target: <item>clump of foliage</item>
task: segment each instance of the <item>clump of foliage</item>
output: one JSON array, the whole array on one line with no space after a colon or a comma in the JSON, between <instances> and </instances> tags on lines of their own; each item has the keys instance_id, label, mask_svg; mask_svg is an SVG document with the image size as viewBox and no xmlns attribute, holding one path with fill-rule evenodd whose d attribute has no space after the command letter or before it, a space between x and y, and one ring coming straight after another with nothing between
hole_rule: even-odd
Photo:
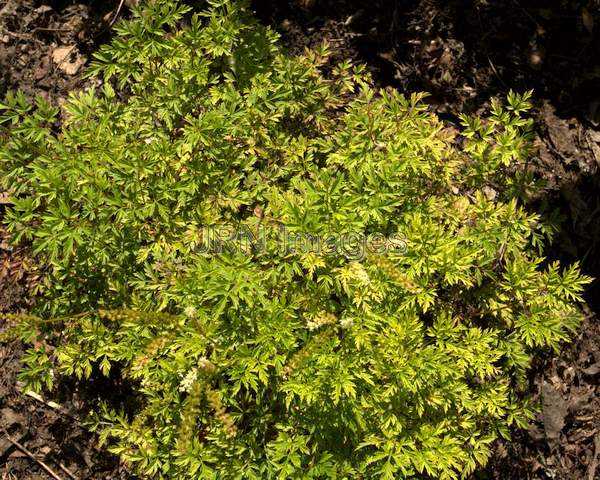
<instances>
[{"instance_id":1,"label":"clump of foliage","mask_svg":"<svg viewBox=\"0 0 600 480\"><path fill-rule=\"evenodd\" d=\"M540 249L554 230L521 206L532 184L522 165L531 154L532 122L526 117L529 95L510 94L504 106L493 101L488 118L465 118L460 138L429 112L418 94L406 97L393 90L376 90L363 68L344 63L323 73L327 48L290 58L277 44L277 34L255 22L242 1L210 0L205 10L195 13L173 0L155 0L137 8L133 19L119 24L114 42L101 48L90 71L95 87L72 95L61 108L10 94L2 105L2 186L11 190L13 204L4 219L16 242L29 242L44 267L45 278L36 315L20 317L16 330L26 340L38 340L28 353L22 378L34 387L52 386L53 373L83 379L102 374L130 384L133 398L123 407L105 401L92 418L102 437L137 473L154 478L209 479L465 477L488 459L492 440L527 422L533 407L518 393L535 347L557 347L580 322L576 304L587 280L573 268L545 262ZM322 252L277 249L279 227L320 237L333 233L379 235L377 245L360 255L351 248ZM247 252L228 244L218 252L205 248L206 224L269 231L261 248L253 241Z\"/></svg>"}]
</instances>

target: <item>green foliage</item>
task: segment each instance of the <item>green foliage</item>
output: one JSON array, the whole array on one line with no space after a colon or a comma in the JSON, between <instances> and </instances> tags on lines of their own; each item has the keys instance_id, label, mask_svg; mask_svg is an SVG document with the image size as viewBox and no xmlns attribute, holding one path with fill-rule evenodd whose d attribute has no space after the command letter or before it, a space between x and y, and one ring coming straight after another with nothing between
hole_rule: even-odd
<instances>
[{"instance_id":1,"label":"green foliage","mask_svg":"<svg viewBox=\"0 0 600 480\"><path fill-rule=\"evenodd\" d=\"M119 24L114 42L101 48L90 71L97 88L73 94L60 111L39 99L32 105L19 93L0 104L2 185L14 193L5 221L16 241L30 242L46 272L36 316L23 317L17 328L24 339L53 339L54 350L30 350L22 378L33 388L51 387L53 372L83 380L101 374L131 385L133 398L121 407L105 402L93 416L92 425L137 473L154 478L199 479L259 479L465 477L489 458L491 442L511 425L524 426L533 410L519 393L534 347L557 347L580 322L576 303L587 281L574 266L564 270L543 260L541 249L554 230L521 206L533 185L524 165L531 151L532 123L526 116L530 94L509 96L505 106L493 101L489 118L463 118L465 129L459 138L428 111L417 94L406 97L393 90L376 90L363 68L342 64L324 74L327 48L290 58L279 48L275 32L257 25L241 2L214 0L199 14L171 0L154 0L136 10L133 19ZM331 254L308 251L278 251L279 227L320 237L332 234L380 235L377 248L362 253L354 247ZM206 224L267 231L264 248L206 250Z\"/></svg>"}]
</instances>

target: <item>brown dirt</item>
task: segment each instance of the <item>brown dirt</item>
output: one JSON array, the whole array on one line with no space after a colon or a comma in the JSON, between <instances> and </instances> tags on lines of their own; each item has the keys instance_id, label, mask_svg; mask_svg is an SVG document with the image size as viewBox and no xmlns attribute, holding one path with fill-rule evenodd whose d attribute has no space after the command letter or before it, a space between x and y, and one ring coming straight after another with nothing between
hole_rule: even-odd
<instances>
[{"instance_id":1,"label":"brown dirt","mask_svg":"<svg viewBox=\"0 0 600 480\"><path fill-rule=\"evenodd\" d=\"M600 258L597 241L600 237L600 45L600 0L444 0L376 0L366 3L355 0L254 0L253 6L263 21L276 27L292 54L327 39L331 45L333 62L347 58L366 63L380 85L390 85L406 91L422 90L430 92L431 107L450 122L456 122L458 112L476 112L490 96L503 95L509 90L536 89L539 153L535 159L538 171L549 183L540 204L559 209L566 219L549 256L569 262L580 259L586 272L600 278ZM542 357L531 374L530 393L541 402L542 410L527 432L515 432L511 442L497 442L490 467L476 478L505 479L600 479L600 328L600 282L596 282L589 290L586 320L577 338L559 354ZM71 90L82 86L80 70L103 36L95 39L118 2L84 1L7 0L0 2L0 95L7 89L22 88L27 94L40 94L56 103ZM0 479L50 479L38 465L5 440L3 429L64 478L68 477L59 467L60 462L78 478L126 478L116 459L94 447L95 438L71 418L19 392L16 377L23 346L15 342L0 349ZM26 309L30 301L28 293L35 279L26 250L11 250L0 230L0 312ZM57 397L70 414L80 415L90 394L61 383Z\"/></svg>"}]
</instances>

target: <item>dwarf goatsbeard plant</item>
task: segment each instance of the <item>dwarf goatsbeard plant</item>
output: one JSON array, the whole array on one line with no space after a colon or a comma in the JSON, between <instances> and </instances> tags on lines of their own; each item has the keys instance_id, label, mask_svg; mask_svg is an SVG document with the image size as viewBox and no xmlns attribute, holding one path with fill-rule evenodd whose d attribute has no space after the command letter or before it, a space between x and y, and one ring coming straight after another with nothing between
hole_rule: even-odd
<instances>
[{"instance_id":1,"label":"dwarf goatsbeard plant","mask_svg":"<svg viewBox=\"0 0 600 480\"><path fill-rule=\"evenodd\" d=\"M1 106L3 187L13 194L5 220L16 242L28 242L39 259L42 278L37 313L17 318L14 331L37 346L27 352L22 378L31 388L52 387L53 372L82 381L103 374L123 390L122 397L100 398L90 423L137 474L150 478L188 479L455 478L464 478L487 461L493 439L527 423L533 410L520 391L535 347L557 347L579 323L578 301L586 281L575 266L563 269L541 257L541 248L554 230L522 204L534 187L525 164L531 154L532 122L523 115L530 107L529 95L510 94L504 106L493 100L487 118L463 118L462 133L445 126L421 101L422 96L375 89L362 67L328 64L326 47L291 58L277 45L277 33L254 22L242 1L210 0L205 11L195 13L173 0L156 0L139 6L131 20L119 23L114 41L98 51L90 73L92 88L73 94L59 110L40 99L30 104L22 94L9 95ZM282 233L296 242L282 249Z\"/></svg>"}]
</instances>

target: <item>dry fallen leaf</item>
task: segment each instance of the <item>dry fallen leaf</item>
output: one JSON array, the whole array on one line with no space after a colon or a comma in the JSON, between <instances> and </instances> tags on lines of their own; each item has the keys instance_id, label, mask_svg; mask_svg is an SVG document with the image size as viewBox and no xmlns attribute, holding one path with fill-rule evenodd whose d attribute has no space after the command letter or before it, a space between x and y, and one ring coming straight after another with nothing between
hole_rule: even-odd
<instances>
[{"instance_id":1,"label":"dry fallen leaf","mask_svg":"<svg viewBox=\"0 0 600 480\"><path fill-rule=\"evenodd\" d=\"M0 192L0 205L9 205L13 203L12 201L10 192L5 191L1 191L3 192Z\"/></svg>"},{"instance_id":2,"label":"dry fallen leaf","mask_svg":"<svg viewBox=\"0 0 600 480\"><path fill-rule=\"evenodd\" d=\"M548 443L551 448L555 447L559 441L560 435L565 423L565 419L568 409L567 404L559 391L548 383L542 384L542 416L546 438Z\"/></svg>"},{"instance_id":3,"label":"dry fallen leaf","mask_svg":"<svg viewBox=\"0 0 600 480\"><path fill-rule=\"evenodd\" d=\"M79 55L74 46L62 46L54 49L52 53L52 58L55 64L64 72L68 75L72 75L76 74L86 61L85 57ZM75 59L71 61L70 59L73 52L75 52Z\"/></svg>"},{"instance_id":4,"label":"dry fallen leaf","mask_svg":"<svg viewBox=\"0 0 600 480\"><path fill-rule=\"evenodd\" d=\"M59 64L68 59L68 57L71 52L75 47L76 46L61 46L63 47L58 47L53 50L52 56L53 60L55 63Z\"/></svg>"}]
</instances>

